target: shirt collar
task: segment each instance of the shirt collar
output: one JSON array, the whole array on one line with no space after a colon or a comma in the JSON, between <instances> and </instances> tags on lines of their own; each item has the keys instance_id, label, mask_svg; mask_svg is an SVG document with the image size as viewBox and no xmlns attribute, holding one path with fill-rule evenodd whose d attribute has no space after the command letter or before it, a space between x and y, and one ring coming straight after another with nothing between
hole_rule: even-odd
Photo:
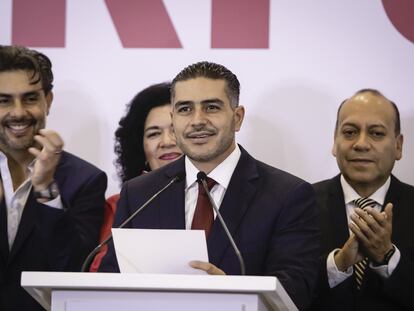
<instances>
[{"instance_id":1,"label":"shirt collar","mask_svg":"<svg viewBox=\"0 0 414 311\"><path fill-rule=\"evenodd\" d=\"M5 163L3 162L7 161L7 158L5 154L1 151L0 152L0 163Z\"/></svg>"},{"instance_id":2,"label":"shirt collar","mask_svg":"<svg viewBox=\"0 0 414 311\"><path fill-rule=\"evenodd\" d=\"M6 163L7 167L8 167L7 157L1 150L0 153L0 164ZM33 173L34 166L36 158L34 158L29 165L28 168L27 168L30 173Z\"/></svg>"},{"instance_id":3,"label":"shirt collar","mask_svg":"<svg viewBox=\"0 0 414 311\"><path fill-rule=\"evenodd\" d=\"M232 175L236 167L241 155L240 147L236 144L235 148L229 156L208 174L208 178L209 177L215 180L218 184L227 189L229 183ZM186 155L185 159L186 179L186 189L190 188L195 183L197 179L197 175L199 171L189 159Z\"/></svg>"},{"instance_id":4,"label":"shirt collar","mask_svg":"<svg viewBox=\"0 0 414 311\"><path fill-rule=\"evenodd\" d=\"M345 202L345 204L348 204L357 199L361 197L349 184L345 179L341 173L340 179L341 185L343 190ZM380 187L377 191L372 194L369 198L375 200L378 204L383 205L384 205L385 197L390 185L391 178L389 176L388 178L384 184L384 185Z\"/></svg>"}]
</instances>

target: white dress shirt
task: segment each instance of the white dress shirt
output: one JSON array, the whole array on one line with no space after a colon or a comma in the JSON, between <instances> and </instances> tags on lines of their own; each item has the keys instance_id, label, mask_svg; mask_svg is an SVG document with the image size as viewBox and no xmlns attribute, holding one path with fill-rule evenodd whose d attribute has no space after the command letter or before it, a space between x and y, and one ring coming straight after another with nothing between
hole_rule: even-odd
<instances>
[{"instance_id":1,"label":"white dress shirt","mask_svg":"<svg viewBox=\"0 0 414 311\"><path fill-rule=\"evenodd\" d=\"M335 249L329 253L327 260L327 268L328 282L331 289L344 281L353 274L353 266L349 267L345 272L340 271L335 264L334 253L340 249ZM347 219L349 225L351 215L356 207L353 201L361 197L349 184L341 174L340 180L345 200ZM389 261L388 265L374 266L370 263L370 268L384 278L388 278L395 269L400 259L400 252L394 244L395 252ZM389 188L391 180L389 177L382 187L381 187L368 198L376 201L378 203L375 207L379 212L384 204L386 194ZM350 229L349 232L351 234Z\"/></svg>"},{"instance_id":2,"label":"white dress shirt","mask_svg":"<svg viewBox=\"0 0 414 311\"><path fill-rule=\"evenodd\" d=\"M20 221L29 195L32 187L31 180L31 176L33 172L34 161L28 166L27 171L29 177L14 191L13 183L8 165L7 157L0 150L0 172L2 181L4 197L7 211L7 228L9 249L11 249L15 239ZM54 208L63 209L63 205L61 201L60 194L58 197L43 204L45 204Z\"/></svg>"},{"instance_id":3,"label":"white dress shirt","mask_svg":"<svg viewBox=\"0 0 414 311\"><path fill-rule=\"evenodd\" d=\"M234 171L240 158L241 152L237 144L236 147L230 155L212 171L207 175L217 182L211 190L210 194L219 209L231 178ZM195 210L198 196L198 191L197 174L199 171L192 163L186 155L185 160L186 179L185 196L185 219L186 229L191 229L191 226ZM214 212L214 217L217 215Z\"/></svg>"}]
</instances>

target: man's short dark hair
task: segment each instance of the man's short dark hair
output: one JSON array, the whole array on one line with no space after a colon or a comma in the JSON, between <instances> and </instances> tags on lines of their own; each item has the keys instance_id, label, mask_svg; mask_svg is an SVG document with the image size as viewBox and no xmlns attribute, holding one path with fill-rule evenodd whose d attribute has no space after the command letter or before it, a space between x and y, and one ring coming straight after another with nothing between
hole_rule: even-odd
<instances>
[{"instance_id":1,"label":"man's short dark hair","mask_svg":"<svg viewBox=\"0 0 414 311\"><path fill-rule=\"evenodd\" d=\"M394 110L395 114L395 136L398 136L401 132L401 128L400 115L399 110L397 106L394 102L390 100L386 97L379 91L375 89L367 88L358 91L351 97L353 97L360 94L368 92L378 97L382 97L386 99L392 106ZM335 127L335 136L336 134L338 129L339 123L339 114L342 107L344 103L348 101L351 98L346 98L348 99L343 100L338 108L337 113L337 115Z\"/></svg>"},{"instance_id":2,"label":"man's short dark hair","mask_svg":"<svg viewBox=\"0 0 414 311\"><path fill-rule=\"evenodd\" d=\"M42 53L20 46L8 46L0 45L0 72L23 70L31 73L30 82L31 84L35 84L41 82L43 91L47 94L53 89L53 80L52 65L50 59Z\"/></svg>"},{"instance_id":3,"label":"man's short dark hair","mask_svg":"<svg viewBox=\"0 0 414 311\"><path fill-rule=\"evenodd\" d=\"M239 104L240 84L235 74L234 74L228 69L225 66L211 62L203 61L190 65L185 68L173 79L172 84L171 95L174 99L175 85L177 82L184 81L196 78L201 77L217 80L226 80L226 93L229 99L232 106L236 108Z\"/></svg>"}]
</instances>

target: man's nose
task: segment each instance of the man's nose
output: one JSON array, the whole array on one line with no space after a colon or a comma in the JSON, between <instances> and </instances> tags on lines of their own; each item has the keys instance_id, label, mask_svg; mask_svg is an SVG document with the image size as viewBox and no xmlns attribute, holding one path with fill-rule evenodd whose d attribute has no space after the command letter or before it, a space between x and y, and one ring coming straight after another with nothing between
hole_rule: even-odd
<instances>
[{"instance_id":1,"label":"man's nose","mask_svg":"<svg viewBox=\"0 0 414 311\"><path fill-rule=\"evenodd\" d=\"M14 103L10 112L10 115L16 118L18 118L22 117L26 115L26 111L24 106L21 100L20 99L16 99L15 98Z\"/></svg>"},{"instance_id":2,"label":"man's nose","mask_svg":"<svg viewBox=\"0 0 414 311\"><path fill-rule=\"evenodd\" d=\"M353 146L355 150L365 150L370 148L370 144L368 135L364 132L361 132L358 136Z\"/></svg>"},{"instance_id":3,"label":"man's nose","mask_svg":"<svg viewBox=\"0 0 414 311\"><path fill-rule=\"evenodd\" d=\"M194 126L205 125L207 122L206 114L202 107L196 107L193 114L192 121L192 125Z\"/></svg>"}]
</instances>

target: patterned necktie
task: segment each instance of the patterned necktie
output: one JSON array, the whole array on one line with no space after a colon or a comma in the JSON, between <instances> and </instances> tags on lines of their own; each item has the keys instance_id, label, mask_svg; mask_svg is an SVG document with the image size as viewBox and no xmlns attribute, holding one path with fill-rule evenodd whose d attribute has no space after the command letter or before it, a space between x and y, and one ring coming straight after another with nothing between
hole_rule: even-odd
<instances>
[{"instance_id":1,"label":"patterned necktie","mask_svg":"<svg viewBox=\"0 0 414 311\"><path fill-rule=\"evenodd\" d=\"M354 265L354 272L357 284L357 289L360 290L362 286L363 281L366 268L368 264L368 259L366 256L364 259ZM374 207L378 203L377 202L371 199L367 198L360 198L353 201L353 202L357 208L359 208L363 209L366 207Z\"/></svg>"},{"instance_id":2,"label":"patterned necktie","mask_svg":"<svg viewBox=\"0 0 414 311\"><path fill-rule=\"evenodd\" d=\"M212 225L214 221L214 215L212 206L207 194L201 182L199 182L199 189L197 201L194 215L192 223L191 229L205 230L206 236L208 239ZM207 176L207 183L209 192L217 182Z\"/></svg>"}]
</instances>

